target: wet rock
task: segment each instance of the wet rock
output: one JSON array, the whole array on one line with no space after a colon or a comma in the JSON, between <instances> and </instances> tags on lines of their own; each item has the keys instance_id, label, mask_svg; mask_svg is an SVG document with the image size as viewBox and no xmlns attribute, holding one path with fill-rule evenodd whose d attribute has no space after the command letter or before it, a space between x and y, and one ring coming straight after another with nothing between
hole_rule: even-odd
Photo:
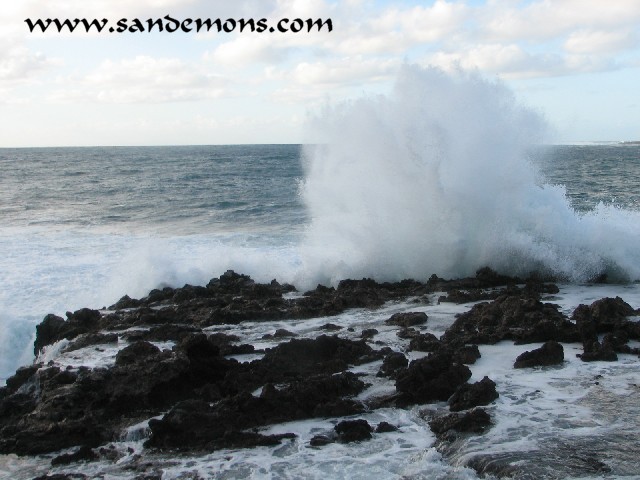
<instances>
[{"instance_id":1,"label":"wet rock","mask_svg":"<svg viewBox=\"0 0 640 480\"><path fill-rule=\"evenodd\" d=\"M88 446L83 446L71 454L64 454L56 457L52 459L51 464L52 466L63 465L67 465L71 463L82 462L90 462L98 459L98 455Z\"/></svg>"},{"instance_id":2,"label":"wet rock","mask_svg":"<svg viewBox=\"0 0 640 480\"><path fill-rule=\"evenodd\" d=\"M303 378L311 374L340 372L348 368L348 366L367 362L375 359L376 355L372 348L365 342L361 340L357 341L342 339L336 336L321 335L315 339L293 339L266 352L261 364L268 370L266 381L276 381L283 378Z\"/></svg>"},{"instance_id":3,"label":"wet rock","mask_svg":"<svg viewBox=\"0 0 640 480\"><path fill-rule=\"evenodd\" d=\"M209 449L241 447L246 445L230 442L229 435L238 433L250 428L288 421L314 417L324 408L329 408L343 397L357 394L364 388L364 384L352 373L344 373L337 375L326 375L307 378L303 381L296 382L279 390L272 386L265 386L260 397L255 397L247 392L226 398L214 404L196 399L180 402L175 406L160 420L150 420L149 425L152 432L150 440L145 444L149 447L187 449Z\"/></svg>"},{"instance_id":4,"label":"wet rock","mask_svg":"<svg viewBox=\"0 0 640 480\"><path fill-rule=\"evenodd\" d=\"M32 379L33 375L40 369L41 365L37 364L18 368L15 374L6 380L6 384L8 391L12 393L16 391L23 385Z\"/></svg>"},{"instance_id":5,"label":"wet rock","mask_svg":"<svg viewBox=\"0 0 640 480\"><path fill-rule=\"evenodd\" d=\"M397 373L404 369L408 365L408 361L404 354L397 352L391 352L384 357L383 363L378 373L378 376L396 378Z\"/></svg>"},{"instance_id":6,"label":"wet rock","mask_svg":"<svg viewBox=\"0 0 640 480\"><path fill-rule=\"evenodd\" d=\"M617 361L618 358L611 345L607 344L600 344L597 340L592 342L583 342L584 352L577 355L583 362L600 361Z\"/></svg>"},{"instance_id":7,"label":"wet rock","mask_svg":"<svg viewBox=\"0 0 640 480\"><path fill-rule=\"evenodd\" d=\"M311 438L309 445L313 447L321 447L331 443L335 443L336 440L335 437L326 435L315 435L315 436Z\"/></svg>"},{"instance_id":8,"label":"wet rock","mask_svg":"<svg viewBox=\"0 0 640 480\"><path fill-rule=\"evenodd\" d=\"M454 393L458 386L466 382L472 376L469 368L461 364L454 362L452 355L445 353L437 353L424 358L412 361L407 369L399 373L396 382L396 390L403 395L399 403L404 404L426 403L436 401L446 401Z\"/></svg>"},{"instance_id":9,"label":"wet rock","mask_svg":"<svg viewBox=\"0 0 640 480\"><path fill-rule=\"evenodd\" d=\"M373 328L367 328L369 329L364 329L361 333L361 338L366 339L370 339L372 338L380 332L377 329Z\"/></svg>"},{"instance_id":10,"label":"wet rock","mask_svg":"<svg viewBox=\"0 0 640 480\"><path fill-rule=\"evenodd\" d=\"M415 335L410 339L409 350L414 351L433 352L439 350L441 346L441 342L439 340L436 336L430 333L421 334Z\"/></svg>"},{"instance_id":11,"label":"wet rock","mask_svg":"<svg viewBox=\"0 0 640 480\"><path fill-rule=\"evenodd\" d=\"M454 350L453 354L456 360L461 363L466 364L474 364L481 356L478 345L464 345Z\"/></svg>"},{"instance_id":12,"label":"wet rock","mask_svg":"<svg viewBox=\"0 0 640 480\"><path fill-rule=\"evenodd\" d=\"M469 311L458 316L455 322L442 336L441 341L452 345L469 344L493 344L503 340L512 340L519 344L551 341L574 342L579 341L581 337L575 325L564 317L558 310L556 305L541 302L534 298L523 296L502 296L492 302L474 305Z\"/></svg>"},{"instance_id":13,"label":"wet rock","mask_svg":"<svg viewBox=\"0 0 640 480\"><path fill-rule=\"evenodd\" d=\"M294 337L297 335L285 329L277 329L273 335L274 338L281 338Z\"/></svg>"},{"instance_id":14,"label":"wet rock","mask_svg":"<svg viewBox=\"0 0 640 480\"><path fill-rule=\"evenodd\" d=\"M402 313L397 313L393 315L388 319L384 322L388 325L395 325L407 328L426 323L429 317L423 312L404 312Z\"/></svg>"},{"instance_id":15,"label":"wet rock","mask_svg":"<svg viewBox=\"0 0 640 480\"><path fill-rule=\"evenodd\" d=\"M92 333L88 333L76 337L70 344L65 347L64 352L70 352L91 346L111 344L117 343L119 340L118 334Z\"/></svg>"},{"instance_id":16,"label":"wet rock","mask_svg":"<svg viewBox=\"0 0 640 480\"><path fill-rule=\"evenodd\" d=\"M119 310L131 308L136 308L142 305L141 301L137 299L133 299L127 295L122 296L116 303L108 307L110 311L111 310Z\"/></svg>"},{"instance_id":17,"label":"wet rock","mask_svg":"<svg viewBox=\"0 0 640 480\"><path fill-rule=\"evenodd\" d=\"M319 327L321 329L319 330L330 331L338 331L343 329L344 328L340 326L332 323L327 323Z\"/></svg>"},{"instance_id":18,"label":"wet rock","mask_svg":"<svg viewBox=\"0 0 640 480\"><path fill-rule=\"evenodd\" d=\"M375 430L376 433L388 433L398 431L398 427L395 426L387 422L383 421L378 424Z\"/></svg>"},{"instance_id":19,"label":"wet rock","mask_svg":"<svg viewBox=\"0 0 640 480\"><path fill-rule=\"evenodd\" d=\"M482 380L473 384L464 384L460 386L448 401L449 407L452 412L456 412L469 409L474 407L488 405L500 396L496 390L496 384L485 375Z\"/></svg>"},{"instance_id":20,"label":"wet rock","mask_svg":"<svg viewBox=\"0 0 640 480\"><path fill-rule=\"evenodd\" d=\"M564 349L560 343L553 341L546 341L540 348L525 352L518 356L514 364L514 368L528 368L538 366L556 365L564 362Z\"/></svg>"},{"instance_id":21,"label":"wet rock","mask_svg":"<svg viewBox=\"0 0 640 480\"><path fill-rule=\"evenodd\" d=\"M356 420L347 420L339 422L334 428L341 442L348 443L367 440L371 439L373 429L367 421L362 419L358 419Z\"/></svg>"},{"instance_id":22,"label":"wet rock","mask_svg":"<svg viewBox=\"0 0 640 480\"><path fill-rule=\"evenodd\" d=\"M51 344L60 339L61 333L64 329L66 323L64 319L58 316L52 314L48 314L44 318L42 322L36 326L36 338L34 344L34 354L38 355L43 348L43 347Z\"/></svg>"},{"instance_id":23,"label":"wet rock","mask_svg":"<svg viewBox=\"0 0 640 480\"><path fill-rule=\"evenodd\" d=\"M160 353L160 349L156 346L146 341L140 341L129 345L118 352L115 359L115 364L120 366L129 365L138 362L146 361L150 357L152 357Z\"/></svg>"},{"instance_id":24,"label":"wet rock","mask_svg":"<svg viewBox=\"0 0 640 480\"><path fill-rule=\"evenodd\" d=\"M483 433L491 423L490 415L483 408L475 408L471 410L463 413L453 413L440 417L434 419L429 422L429 426L433 432L439 435L443 434L451 430L458 432L462 432Z\"/></svg>"}]
</instances>

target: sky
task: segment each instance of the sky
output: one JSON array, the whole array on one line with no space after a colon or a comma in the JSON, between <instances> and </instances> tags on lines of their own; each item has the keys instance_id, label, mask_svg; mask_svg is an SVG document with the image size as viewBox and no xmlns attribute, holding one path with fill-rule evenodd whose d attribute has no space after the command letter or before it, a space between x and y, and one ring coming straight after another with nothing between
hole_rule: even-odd
<instances>
[{"instance_id":1,"label":"sky","mask_svg":"<svg viewBox=\"0 0 640 480\"><path fill-rule=\"evenodd\" d=\"M307 116L328 103L390 92L398 69L405 63L433 66L446 70L469 69L507 85L521 103L541 113L553 128L555 143L640 140L640 0L444 0L426 1L344 0L22 0L4 3L0 16L0 147L273 143L302 143ZM177 19L266 19L270 27L282 19L331 19L333 31L288 33L272 32L124 32L30 32L25 19L107 19L112 27L120 19L157 19L167 15Z\"/></svg>"}]
</instances>

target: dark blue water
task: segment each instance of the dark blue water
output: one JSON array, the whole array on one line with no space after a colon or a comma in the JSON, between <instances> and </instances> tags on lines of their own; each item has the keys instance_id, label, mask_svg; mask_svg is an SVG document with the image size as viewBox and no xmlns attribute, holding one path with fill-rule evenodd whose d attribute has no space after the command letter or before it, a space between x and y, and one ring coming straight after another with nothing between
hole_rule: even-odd
<instances>
[{"instance_id":1,"label":"dark blue water","mask_svg":"<svg viewBox=\"0 0 640 480\"><path fill-rule=\"evenodd\" d=\"M300 147L296 145L251 145L247 146L127 147L12 149L0 149L0 169L2 176L0 195L0 220L3 226L66 228L110 227L121 230L189 234L225 230L260 230L305 223L306 218L297 191L303 174L300 163Z\"/></svg>"}]
</instances>

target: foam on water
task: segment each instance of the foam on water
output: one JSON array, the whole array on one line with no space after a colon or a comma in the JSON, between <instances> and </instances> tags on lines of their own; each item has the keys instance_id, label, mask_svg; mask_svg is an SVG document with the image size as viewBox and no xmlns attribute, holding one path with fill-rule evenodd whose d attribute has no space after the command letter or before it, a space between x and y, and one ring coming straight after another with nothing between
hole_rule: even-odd
<instances>
[{"instance_id":1,"label":"foam on water","mask_svg":"<svg viewBox=\"0 0 640 480\"><path fill-rule=\"evenodd\" d=\"M529 159L528 148L544 139L545 124L537 114L519 105L509 89L468 73L449 75L438 70L404 66L392 95L366 98L327 108L312 121L310 138L315 144L304 149L306 175L302 191L311 221L302 250L304 265L302 277L324 282L366 276L382 279L423 278L434 273L446 277L468 276L484 265L512 274L526 274L535 269L545 269L573 281L583 281L605 271L615 278L640 279L640 213L602 205L585 214L577 214L569 204L564 187L544 184Z\"/></svg>"}]
</instances>

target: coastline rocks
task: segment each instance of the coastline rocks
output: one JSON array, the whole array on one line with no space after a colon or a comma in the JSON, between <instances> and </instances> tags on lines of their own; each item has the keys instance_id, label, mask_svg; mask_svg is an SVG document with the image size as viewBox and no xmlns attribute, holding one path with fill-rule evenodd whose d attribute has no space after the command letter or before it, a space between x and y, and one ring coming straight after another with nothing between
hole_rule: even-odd
<instances>
[{"instance_id":1,"label":"coastline rocks","mask_svg":"<svg viewBox=\"0 0 640 480\"><path fill-rule=\"evenodd\" d=\"M440 436L452 430L456 432L460 432L483 433L491 424L491 417L483 408L475 408L471 410L463 413L452 413L434 419L429 422L429 426L433 432Z\"/></svg>"},{"instance_id":2,"label":"coastline rocks","mask_svg":"<svg viewBox=\"0 0 640 480\"><path fill-rule=\"evenodd\" d=\"M360 419L355 420L345 420L338 423L334 428L340 441L344 443L350 443L352 442L368 440L372 438L373 429L366 420Z\"/></svg>"},{"instance_id":3,"label":"coastline rocks","mask_svg":"<svg viewBox=\"0 0 640 480\"><path fill-rule=\"evenodd\" d=\"M399 372L406 368L409 363L405 355L399 352L391 352L384 357L383 363L377 375L377 376L395 378Z\"/></svg>"},{"instance_id":4,"label":"coastline rocks","mask_svg":"<svg viewBox=\"0 0 640 480\"><path fill-rule=\"evenodd\" d=\"M426 323L429 317L423 312L403 312L401 313L397 313L393 315L388 319L384 322L388 325L393 325L400 326L405 328L409 328L417 325L421 325Z\"/></svg>"},{"instance_id":5,"label":"coastline rocks","mask_svg":"<svg viewBox=\"0 0 640 480\"><path fill-rule=\"evenodd\" d=\"M450 411L455 412L469 409L474 407L487 405L497 399L500 396L496 390L496 384L485 375L482 380L473 384L462 384L449 399L448 402Z\"/></svg>"},{"instance_id":6,"label":"coastline rocks","mask_svg":"<svg viewBox=\"0 0 640 480\"><path fill-rule=\"evenodd\" d=\"M564 317L553 304L542 303L534 298L523 296L507 296L500 297L493 302L474 305L468 312L461 314L441 338L443 342L454 345L458 344L494 344L503 340L512 340L520 344L542 342L550 340L566 342L574 342L579 341L580 335L575 325Z\"/></svg>"},{"instance_id":7,"label":"coastline rocks","mask_svg":"<svg viewBox=\"0 0 640 480\"><path fill-rule=\"evenodd\" d=\"M546 341L540 348L525 352L518 356L514 364L514 368L528 368L538 366L544 366L561 364L564 360L564 349L560 343L553 341Z\"/></svg>"},{"instance_id":8,"label":"coastline rocks","mask_svg":"<svg viewBox=\"0 0 640 480\"><path fill-rule=\"evenodd\" d=\"M242 432L247 429L282 422L327 415L331 416L339 409L341 415L351 415L363 412L363 405L343 397L357 395L365 386L353 373L345 372L337 375L325 375L315 376L299 382L295 382L279 390L272 385L265 385L260 396L256 397L247 392L226 398L214 404L200 400L188 400L178 403L160 420L152 420L148 423L152 433L145 446L159 448L184 449L209 449L239 447L238 442L243 441ZM280 439L269 438L269 442ZM254 442L256 437L249 440Z\"/></svg>"},{"instance_id":9,"label":"coastline rocks","mask_svg":"<svg viewBox=\"0 0 640 480\"><path fill-rule=\"evenodd\" d=\"M412 361L407 368L397 374L396 389L401 395L399 399L399 404L406 405L425 403L436 401L446 401L455 391L458 386L466 382L471 376L471 371L464 365L454 362L452 355L445 353L436 353L424 358Z\"/></svg>"}]
</instances>

